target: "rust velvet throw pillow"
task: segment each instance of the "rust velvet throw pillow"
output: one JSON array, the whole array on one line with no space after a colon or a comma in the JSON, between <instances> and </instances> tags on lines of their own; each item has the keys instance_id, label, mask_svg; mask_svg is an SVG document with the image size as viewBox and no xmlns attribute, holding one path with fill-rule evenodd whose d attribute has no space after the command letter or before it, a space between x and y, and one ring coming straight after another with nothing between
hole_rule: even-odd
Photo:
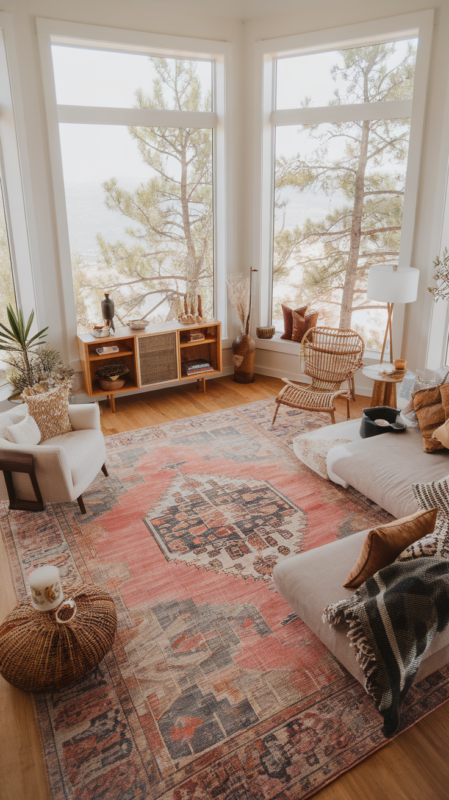
<instances>
[{"instance_id":1,"label":"rust velvet throw pillow","mask_svg":"<svg viewBox=\"0 0 449 800\"><path fill-rule=\"evenodd\" d=\"M344 585L345 588L357 588L369 578L385 567L394 562L399 555L411 544L434 531L438 512L436 508L421 510L414 514L387 524L370 531L365 540L360 554Z\"/></svg>"},{"instance_id":2,"label":"rust velvet throw pillow","mask_svg":"<svg viewBox=\"0 0 449 800\"><path fill-rule=\"evenodd\" d=\"M441 427L445 421L445 413L442 401L441 391L439 386L435 386L415 392L412 396L414 409L416 413L422 437L423 447L424 452L430 453L439 450L444 449L444 445L437 439L433 437L434 431Z\"/></svg>"},{"instance_id":3,"label":"rust velvet throw pillow","mask_svg":"<svg viewBox=\"0 0 449 800\"><path fill-rule=\"evenodd\" d=\"M282 309L284 321L284 332L281 336L281 339L292 340L293 325L293 310L286 305L282 304ZM306 313L308 306L306 305L302 307L294 310L298 314L304 317Z\"/></svg>"},{"instance_id":4,"label":"rust velvet throw pillow","mask_svg":"<svg viewBox=\"0 0 449 800\"><path fill-rule=\"evenodd\" d=\"M293 326L291 339L292 341L301 342L304 335L310 328L316 327L319 315L318 312L313 311L306 315L301 315L296 311L292 311L293 322Z\"/></svg>"}]
</instances>

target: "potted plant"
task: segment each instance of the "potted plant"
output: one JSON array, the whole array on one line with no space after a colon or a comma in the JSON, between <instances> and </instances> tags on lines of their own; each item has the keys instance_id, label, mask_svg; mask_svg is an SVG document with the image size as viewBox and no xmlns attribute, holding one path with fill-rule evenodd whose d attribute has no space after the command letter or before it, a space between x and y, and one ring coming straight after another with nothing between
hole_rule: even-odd
<instances>
[{"instance_id":1,"label":"potted plant","mask_svg":"<svg viewBox=\"0 0 449 800\"><path fill-rule=\"evenodd\" d=\"M9 327L0 322L0 349L10 354L5 360L9 367L8 380L15 390L9 399L13 401L19 401L23 393L34 394L47 391L64 382L71 384L74 373L73 369L62 361L59 352L51 348L45 342L47 327L30 337L30 332L34 317L34 310L30 315L26 323L21 309L16 313L12 306L8 304L7 311Z\"/></svg>"}]
</instances>

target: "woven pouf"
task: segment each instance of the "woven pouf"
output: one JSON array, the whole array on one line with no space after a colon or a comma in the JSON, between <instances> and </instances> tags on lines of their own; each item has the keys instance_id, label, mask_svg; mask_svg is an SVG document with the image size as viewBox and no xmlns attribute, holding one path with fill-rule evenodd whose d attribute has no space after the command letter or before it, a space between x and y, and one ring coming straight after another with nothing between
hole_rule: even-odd
<instances>
[{"instance_id":1,"label":"woven pouf","mask_svg":"<svg viewBox=\"0 0 449 800\"><path fill-rule=\"evenodd\" d=\"M11 684L25 691L38 692L57 690L79 680L95 668L112 646L117 628L117 617L115 605L111 596L96 585L79 585L63 593L76 603L76 614L72 617L73 610L66 606L59 611L60 622L56 619L57 610L48 612L35 611L29 600L20 603L9 615L0 627L0 674Z\"/></svg>"}]
</instances>

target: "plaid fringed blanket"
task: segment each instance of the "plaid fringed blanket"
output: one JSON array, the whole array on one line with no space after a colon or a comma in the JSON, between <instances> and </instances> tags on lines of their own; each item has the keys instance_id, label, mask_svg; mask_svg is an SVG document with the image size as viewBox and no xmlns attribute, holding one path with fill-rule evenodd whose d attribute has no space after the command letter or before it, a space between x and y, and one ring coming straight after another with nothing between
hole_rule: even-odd
<instances>
[{"instance_id":1,"label":"plaid fringed blanket","mask_svg":"<svg viewBox=\"0 0 449 800\"><path fill-rule=\"evenodd\" d=\"M374 699L376 706L384 720L383 732L386 737L392 736L398 729L400 706L414 680L423 656L428 649L437 632L443 631L449 621L449 560L434 556L403 563L394 563L379 572L359 587L351 598L327 606L323 613L323 620L335 625L346 622L349 626L348 635L356 651L357 659L364 673L366 691Z\"/></svg>"}]
</instances>

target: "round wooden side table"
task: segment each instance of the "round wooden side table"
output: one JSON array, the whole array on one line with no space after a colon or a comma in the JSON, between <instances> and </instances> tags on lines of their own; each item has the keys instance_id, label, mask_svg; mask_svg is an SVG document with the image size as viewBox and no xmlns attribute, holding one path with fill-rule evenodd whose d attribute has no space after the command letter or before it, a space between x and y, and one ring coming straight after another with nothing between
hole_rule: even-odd
<instances>
[{"instance_id":1,"label":"round wooden side table","mask_svg":"<svg viewBox=\"0 0 449 800\"><path fill-rule=\"evenodd\" d=\"M99 664L113 644L117 626L117 615L113 598L100 587L93 585L79 585L64 591L66 599L58 608L48 612L36 611L29 600L22 601L8 616L0 626L0 674L11 684L25 691L34 692L54 691L79 680L90 672Z\"/></svg>"},{"instance_id":2,"label":"round wooden side table","mask_svg":"<svg viewBox=\"0 0 449 800\"><path fill-rule=\"evenodd\" d=\"M374 384L370 407L387 406L397 408L397 398L396 385L404 380L404 375L397 377L389 377L379 374L384 370L394 366L388 363L367 366L362 369L363 375L373 380Z\"/></svg>"}]
</instances>

